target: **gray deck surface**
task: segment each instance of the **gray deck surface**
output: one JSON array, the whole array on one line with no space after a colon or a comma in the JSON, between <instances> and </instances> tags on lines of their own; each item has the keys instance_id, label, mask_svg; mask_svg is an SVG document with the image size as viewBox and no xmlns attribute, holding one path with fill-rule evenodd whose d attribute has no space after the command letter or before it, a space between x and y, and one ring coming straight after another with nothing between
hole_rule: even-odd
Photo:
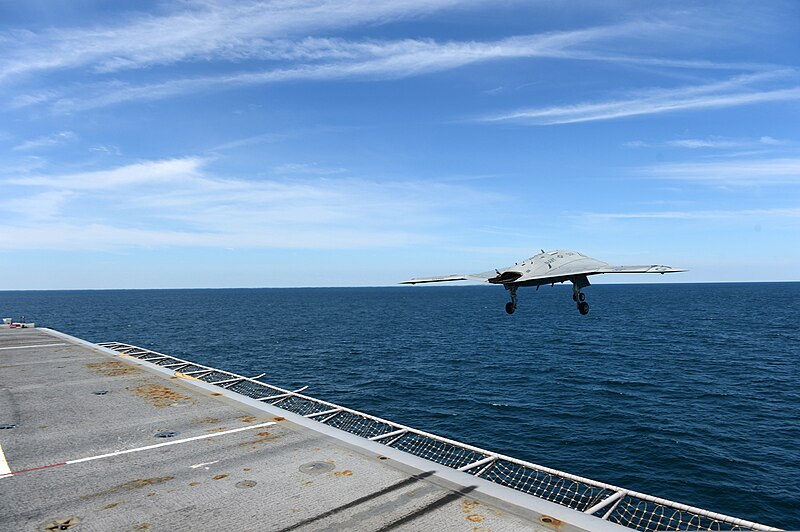
<instances>
[{"instance_id":1,"label":"gray deck surface","mask_svg":"<svg viewBox=\"0 0 800 532\"><path fill-rule=\"evenodd\" d=\"M0 478L0 529L5 530L303 530L552 530L522 513L480 498L470 486L448 489L429 472L412 473L377 455L357 450L321 433L280 418L271 426L229 433L223 431L275 421L275 416L211 392L184 380L163 375L128 361L37 329L0 329L0 424L15 424L16 428L0 429L0 445L13 475ZM84 458L220 432L214 437L78 463L18 472ZM169 440L154 436L163 430L179 433Z\"/></svg>"}]
</instances>

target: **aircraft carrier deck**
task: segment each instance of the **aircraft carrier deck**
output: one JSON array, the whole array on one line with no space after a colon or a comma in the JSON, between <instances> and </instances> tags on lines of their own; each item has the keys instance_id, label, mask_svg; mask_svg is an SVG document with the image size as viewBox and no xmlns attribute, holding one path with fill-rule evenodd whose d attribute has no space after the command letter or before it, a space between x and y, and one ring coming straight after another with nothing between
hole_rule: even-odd
<instances>
[{"instance_id":1,"label":"aircraft carrier deck","mask_svg":"<svg viewBox=\"0 0 800 532\"><path fill-rule=\"evenodd\" d=\"M578 477L453 441L265 383L120 342L96 345L49 329L0 327L0 530L151 530L220 529L233 530L457 530L598 531L631 530L777 530L772 528Z\"/></svg>"}]
</instances>

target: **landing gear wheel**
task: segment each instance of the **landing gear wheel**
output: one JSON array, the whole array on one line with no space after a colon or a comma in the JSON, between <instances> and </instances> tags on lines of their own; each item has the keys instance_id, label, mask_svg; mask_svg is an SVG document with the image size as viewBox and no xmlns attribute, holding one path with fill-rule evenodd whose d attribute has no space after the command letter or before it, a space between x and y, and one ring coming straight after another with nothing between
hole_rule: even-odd
<instances>
[{"instance_id":1,"label":"landing gear wheel","mask_svg":"<svg viewBox=\"0 0 800 532\"><path fill-rule=\"evenodd\" d=\"M579 293L578 298L580 302L584 302L585 300L585 294L581 293Z\"/></svg>"},{"instance_id":2,"label":"landing gear wheel","mask_svg":"<svg viewBox=\"0 0 800 532\"><path fill-rule=\"evenodd\" d=\"M518 287L515 285L509 285L507 284L503 286L509 291L511 300L505 306L506 313L510 315L514 313L516 309L517 305L517 294L516 294Z\"/></svg>"},{"instance_id":3,"label":"landing gear wheel","mask_svg":"<svg viewBox=\"0 0 800 532\"><path fill-rule=\"evenodd\" d=\"M586 301L582 301L577 304L577 307L581 315L585 315L588 314L589 310L589 305Z\"/></svg>"}]
</instances>

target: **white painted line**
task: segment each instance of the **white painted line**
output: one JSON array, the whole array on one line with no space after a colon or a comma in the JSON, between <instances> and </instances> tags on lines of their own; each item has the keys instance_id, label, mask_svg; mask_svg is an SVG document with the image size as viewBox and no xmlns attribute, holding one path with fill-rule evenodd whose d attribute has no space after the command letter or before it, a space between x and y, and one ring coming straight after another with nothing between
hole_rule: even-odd
<instances>
[{"instance_id":1,"label":"white painted line","mask_svg":"<svg viewBox=\"0 0 800 532\"><path fill-rule=\"evenodd\" d=\"M6 350L23 349L43 347L49 347L67 345L66 343L51 343L49 344L40 344L30 345L18 346L4 347L0 347L0 350Z\"/></svg>"},{"instance_id":2,"label":"white painted line","mask_svg":"<svg viewBox=\"0 0 800 532\"><path fill-rule=\"evenodd\" d=\"M215 433L205 434L188 438L161 443L143 447L131 449L100 455L73 460L66 461L65 464L72 464L105 458L167 446L179 444L197 440L205 439L243 431L275 425L276 421L263 423Z\"/></svg>"},{"instance_id":3,"label":"white painted line","mask_svg":"<svg viewBox=\"0 0 800 532\"><path fill-rule=\"evenodd\" d=\"M2 447L0 444L0 478L3 478L7 476L12 476L10 468L3 453Z\"/></svg>"},{"instance_id":4,"label":"white painted line","mask_svg":"<svg viewBox=\"0 0 800 532\"><path fill-rule=\"evenodd\" d=\"M219 462L219 460L214 461L205 463L201 463L190 466L191 468L195 469L201 467L212 465ZM207 466L206 469L208 469Z\"/></svg>"}]
</instances>

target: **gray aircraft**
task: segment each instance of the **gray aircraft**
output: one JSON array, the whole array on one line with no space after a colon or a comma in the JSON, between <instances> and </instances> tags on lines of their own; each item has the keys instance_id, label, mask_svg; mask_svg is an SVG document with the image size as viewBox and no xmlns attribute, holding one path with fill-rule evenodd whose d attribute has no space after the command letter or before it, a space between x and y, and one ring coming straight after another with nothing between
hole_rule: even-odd
<instances>
[{"instance_id":1,"label":"gray aircraft","mask_svg":"<svg viewBox=\"0 0 800 532\"><path fill-rule=\"evenodd\" d=\"M510 293L511 301L505 304L507 314L513 314L517 306L517 289L522 286L538 286L569 281L573 284L573 299L576 303L578 311L584 316L589 312L589 306L581 289L591 286L587 276L608 273L663 273L683 272L687 270L658 265L632 266L613 266L575 251L565 250L558 250L546 252L543 249L541 253L517 263L513 266L477 274L438 276L411 279L400 284L415 284L467 280L474 280L503 285Z\"/></svg>"}]
</instances>

